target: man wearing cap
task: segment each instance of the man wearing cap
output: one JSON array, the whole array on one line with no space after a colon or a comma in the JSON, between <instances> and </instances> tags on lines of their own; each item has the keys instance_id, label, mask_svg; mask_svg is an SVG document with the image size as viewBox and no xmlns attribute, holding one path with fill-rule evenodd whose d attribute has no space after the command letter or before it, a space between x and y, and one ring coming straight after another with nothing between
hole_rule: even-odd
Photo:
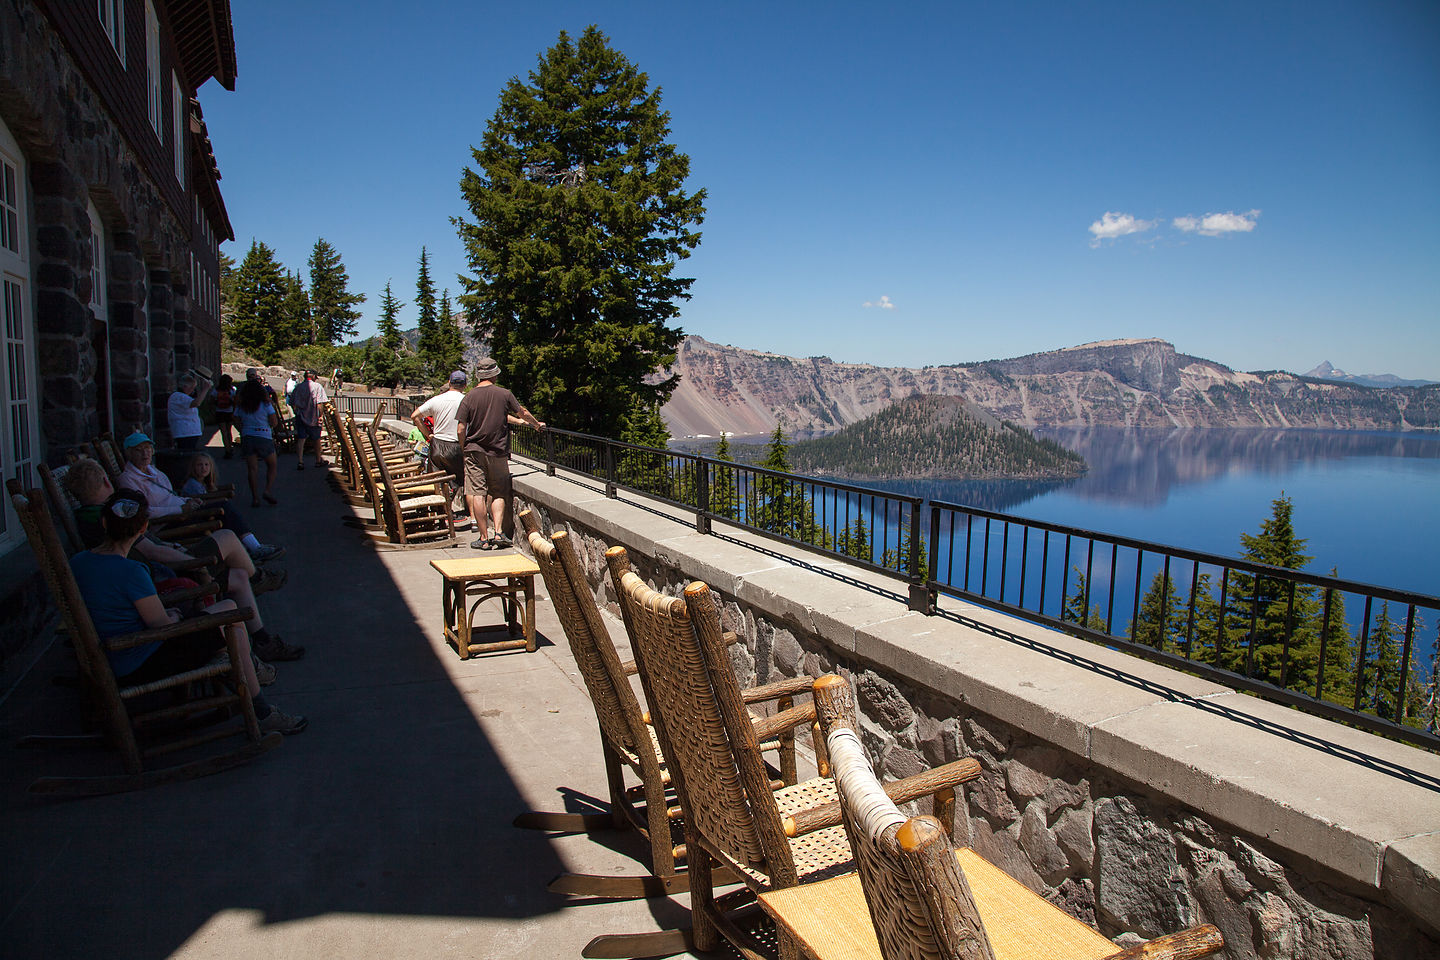
<instances>
[{"instance_id":1,"label":"man wearing cap","mask_svg":"<svg viewBox=\"0 0 1440 960\"><path fill-rule=\"evenodd\" d=\"M464 458L460 435L457 429L456 412L465 395L468 379L464 370L456 370L450 373L447 390L425 401L412 415L411 420L429 445L429 457L433 466L451 473L457 493L464 491ZM433 419L433 426L427 425L426 418Z\"/></svg>"},{"instance_id":2,"label":"man wearing cap","mask_svg":"<svg viewBox=\"0 0 1440 960\"><path fill-rule=\"evenodd\" d=\"M297 438L297 470L304 470L305 447L308 439L314 445L315 467L322 468L328 465L323 458L320 442L321 432L320 406L328 402L329 398L315 371L306 369L303 378L289 395L289 403L295 415L295 426Z\"/></svg>"},{"instance_id":3,"label":"man wearing cap","mask_svg":"<svg viewBox=\"0 0 1440 960\"><path fill-rule=\"evenodd\" d=\"M546 426L517 401L512 393L494 382L500 374L499 366L488 356L478 362L476 374L478 382L462 399L456 411L457 435L463 442L467 499L479 538L470 544L474 549L493 550L509 546L511 541L505 531L510 525L509 514L511 487L508 462L510 453L510 423L526 423L542 431ZM493 521L493 536L486 528Z\"/></svg>"}]
</instances>

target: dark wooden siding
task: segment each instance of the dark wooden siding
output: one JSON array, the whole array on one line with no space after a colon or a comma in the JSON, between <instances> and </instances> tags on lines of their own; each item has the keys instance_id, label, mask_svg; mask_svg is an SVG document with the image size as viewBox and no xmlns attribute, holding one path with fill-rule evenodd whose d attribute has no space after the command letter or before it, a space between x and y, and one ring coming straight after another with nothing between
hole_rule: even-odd
<instances>
[{"instance_id":1,"label":"dark wooden siding","mask_svg":"<svg viewBox=\"0 0 1440 960\"><path fill-rule=\"evenodd\" d=\"M79 69L104 102L130 147L134 150L178 219L194 227L188 182L193 174L189 149L185 148L187 183L183 186L176 180L170 142L174 126L171 114L173 107L170 74L179 65L164 3L156 3L161 45L160 50L162 118L159 137L149 121L148 102L144 0L124 0L124 16L126 61L123 67L101 25L94 0L38 0L49 19L69 49ZM187 78L180 76L186 102L193 91L189 90ZM188 142L188 120L181 127Z\"/></svg>"}]
</instances>

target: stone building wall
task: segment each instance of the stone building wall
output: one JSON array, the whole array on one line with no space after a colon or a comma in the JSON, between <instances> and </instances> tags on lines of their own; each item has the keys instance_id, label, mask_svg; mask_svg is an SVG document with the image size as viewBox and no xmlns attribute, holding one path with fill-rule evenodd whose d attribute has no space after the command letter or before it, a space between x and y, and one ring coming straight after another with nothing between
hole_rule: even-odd
<instances>
[{"instance_id":1,"label":"stone building wall","mask_svg":"<svg viewBox=\"0 0 1440 960\"><path fill-rule=\"evenodd\" d=\"M53 464L63 462L64 452L97 433L96 356L90 322L91 246L87 207L92 202L99 211L110 243L108 279L112 389L117 430L155 429L156 398L169 395L177 369L189 367L186 282L188 258L192 230L187 211L174 211L54 28L35 4L19 0L0 4L0 114L30 165L37 372L44 458Z\"/></svg>"},{"instance_id":2,"label":"stone building wall","mask_svg":"<svg viewBox=\"0 0 1440 960\"><path fill-rule=\"evenodd\" d=\"M861 714L862 740L887 777L896 778L963 757L979 759L985 774L965 788L965 805L957 804L956 836L1039 894L1123 944L1168 933L1199 923L1214 923L1226 937L1225 957L1312 960L1411 960L1440 957L1437 917L1424 922L1360 884L1255 836L1246 836L1167 797L949 697L921 687L884 665L862 661L773 611L721 594L723 624L746 641L731 648L733 665L742 682L762 683L792 676L840 673L852 680ZM548 531L556 524L570 531L600 605L615 607L604 566L605 539L551 505L532 502ZM653 588L674 596L694 577L669 549L665 563L632 550L631 565Z\"/></svg>"}]
</instances>

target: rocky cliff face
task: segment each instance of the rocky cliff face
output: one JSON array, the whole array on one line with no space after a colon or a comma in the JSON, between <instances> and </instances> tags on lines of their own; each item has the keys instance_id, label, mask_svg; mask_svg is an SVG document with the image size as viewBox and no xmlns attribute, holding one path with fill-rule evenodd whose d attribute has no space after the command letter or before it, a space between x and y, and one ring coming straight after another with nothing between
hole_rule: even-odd
<instances>
[{"instance_id":1,"label":"rocky cliff face","mask_svg":"<svg viewBox=\"0 0 1440 960\"><path fill-rule=\"evenodd\" d=\"M691 335L681 344L675 369L682 375L680 385L663 411L673 436L769 433L779 422L792 431L834 431L915 393L964 397L998 417L1029 427L1127 426L1132 427L1291 427L1392 430L1440 427L1440 386L1377 388L1310 379L1283 372L1241 373L1219 363L1178 353L1172 345L1159 339L1105 341L1004 360L965 365L907 368L838 363L826 357L796 358L719 345Z\"/></svg>"}]
</instances>

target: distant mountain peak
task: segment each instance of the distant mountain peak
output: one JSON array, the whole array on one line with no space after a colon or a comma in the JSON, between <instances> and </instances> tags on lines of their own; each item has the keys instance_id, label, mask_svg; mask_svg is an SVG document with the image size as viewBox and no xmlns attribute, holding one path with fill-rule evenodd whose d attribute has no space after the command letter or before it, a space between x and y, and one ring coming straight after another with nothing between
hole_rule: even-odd
<instances>
[{"instance_id":1,"label":"distant mountain peak","mask_svg":"<svg viewBox=\"0 0 1440 960\"><path fill-rule=\"evenodd\" d=\"M1392 374L1351 374L1335 367L1327 359L1302 376L1372 387L1414 387L1431 385L1437 381L1404 379Z\"/></svg>"}]
</instances>

